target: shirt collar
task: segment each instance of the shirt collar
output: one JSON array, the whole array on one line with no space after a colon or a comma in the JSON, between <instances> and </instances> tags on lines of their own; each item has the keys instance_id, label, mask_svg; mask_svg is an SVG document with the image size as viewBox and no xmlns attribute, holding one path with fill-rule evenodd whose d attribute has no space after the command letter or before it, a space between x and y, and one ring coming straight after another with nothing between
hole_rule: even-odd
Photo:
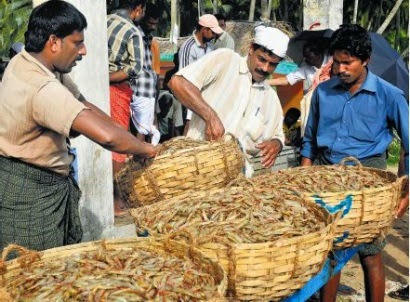
<instances>
[{"instance_id":1,"label":"shirt collar","mask_svg":"<svg viewBox=\"0 0 410 302\"><path fill-rule=\"evenodd\" d=\"M57 75L51 71L39 61L25 50L23 49L21 53L21 56L26 60L36 65L46 74L54 78L57 78Z\"/></svg>"},{"instance_id":2,"label":"shirt collar","mask_svg":"<svg viewBox=\"0 0 410 302\"><path fill-rule=\"evenodd\" d=\"M356 93L362 90L364 90L372 92L376 92L377 90L377 78L372 72L367 69L367 73L365 81L363 83L359 89ZM336 76L335 75L335 79L331 86L332 88L343 87L343 85L339 78Z\"/></svg>"},{"instance_id":3,"label":"shirt collar","mask_svg":"<svg viewBox=\"0 0 410 302\"><path fill-rule=\"evenodd\" d=\"M200 42L197 38L196 36L197 30L194 30L192 35L194 39L196 44L198 47L206 49L208 47L208 43L207 42L203 44L205 45L203 47Z\"/></svg>"}]
</instances>

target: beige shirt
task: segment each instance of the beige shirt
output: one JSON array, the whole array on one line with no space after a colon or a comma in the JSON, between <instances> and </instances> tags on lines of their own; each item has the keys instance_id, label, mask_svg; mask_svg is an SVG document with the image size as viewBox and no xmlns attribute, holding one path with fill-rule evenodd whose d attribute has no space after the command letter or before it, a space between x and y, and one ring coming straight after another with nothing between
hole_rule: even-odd
<instances>
[{"instance_id":1,"label":"beige shirt","mask_svg":"<svg viewBox=\"0 0 410 302\"><path fill-rule=\"evenodd\" d=\"M65 175L69 174L69 166L74 158L68 152L66 140L69 135L73 121L82 110L88 108L78 100L80 93L68 75L54 74L28 53L24 50L11 60L5 72L3 80L0 84L0 111L1 115L0 126L0 156L12 157L33 165Z\"/></svg>"},{"instance_id":2,"label":"beige shirt","mask_svg":"<svg viewBox=\"0 0 410 302\"><path fill-rule=\"evenodd\" d=\"M197 87L205 100L217 113L223 124L226 132L231 133L237 137L248 154L255 155L260 151L254 146L259 143L273 139L279 139L284 145L284 136L282 127L283 121L283 113L279 99L275 91L265 82L252 83L252 77L247 65L247 58L240 55L229 49L218 49L196 61L178 72L177 75L181 75ZM194 113L191 121L187 136L196 139L205 139L205 121Z\"/></svg>"}]
</instances>

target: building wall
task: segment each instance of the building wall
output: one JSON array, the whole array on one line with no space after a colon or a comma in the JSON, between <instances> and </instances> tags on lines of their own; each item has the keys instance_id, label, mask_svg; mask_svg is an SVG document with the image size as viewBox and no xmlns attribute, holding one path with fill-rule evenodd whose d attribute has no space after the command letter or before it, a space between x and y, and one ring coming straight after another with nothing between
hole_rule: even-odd
<instances>
[{"instance_id":1,"label":"building wall","mask_svg":"<svg viewBox=\"0 0 410 302\"><path fill-rule=\"evenodd\" d=\"M338 29L343 22L343 0L303 0L303 29L305 30L309 29L310 25L316 22L320 22L320 28L329 28L334 30Z\"/></svg>"}]
</instances>

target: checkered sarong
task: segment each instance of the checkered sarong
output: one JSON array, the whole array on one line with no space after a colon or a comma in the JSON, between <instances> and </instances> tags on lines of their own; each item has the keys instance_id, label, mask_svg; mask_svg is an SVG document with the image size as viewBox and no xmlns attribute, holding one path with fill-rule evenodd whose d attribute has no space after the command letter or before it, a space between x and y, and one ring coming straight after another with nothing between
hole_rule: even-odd
<instances>
[{"instance_id":1,"label":"checkered sarong","mask_svg":"<svg viewBox=\"0 0 410 302\"><path fill-rule=\"evenodd\" d=\"M79 188L70 177L65 177L53 172L44 170L17 160L0 156L0 251L10 243L14 243L33 250L42 250L77 243L81 241L83 233L79 213L79 201L81 193Z\"/></svg>"}]
</instances>

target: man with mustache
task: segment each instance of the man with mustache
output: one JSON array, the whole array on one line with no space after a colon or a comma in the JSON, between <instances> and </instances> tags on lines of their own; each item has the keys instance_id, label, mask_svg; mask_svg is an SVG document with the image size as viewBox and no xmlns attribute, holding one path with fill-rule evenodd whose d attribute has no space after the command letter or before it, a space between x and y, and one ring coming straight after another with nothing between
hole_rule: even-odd
<instances>
[{"instance_id":1,"label":"man with mustache","mask_svg":"<svg viewBox=\"0 0 410 302\"><path fill-rule=\"evenodd\" d=\"M301 154L303 166L337 164L345 157L354 156L365 166L382 169L386 169L386 151L393 138L392 128L396 129L402 141L405 159L405 174L408 174L409 128L409 110L407 101L402 91L370 72L367 67L371 54L372 48L370 36L365 29L355 24L346 24L341 26L331 37L329 48L329 52L333 57L333 78L318 85L313 93L309 116L306 127ZM365 278L366 301L383 301L385 293L385 277L382 256L381 252L386 244L385 239L379 239L371 243L363 245L358 252ZM340 273L332 278L321 290L321 301L335 301L340 277ZM408 185L407 194L401 201L396 213L396 217L401 217L408 208Z\"/></svg>"},{"instance_id":2,"label":"man with mustache","mask_svg":"<svg viewBox=\"0 0 410 302\"><path fill-rule=\"evenodd\" d=\"M168 86L180 102L194 112L187 136L196 139L216 140L221 139L225 131L231 133L237 137L248 155L248 159L259 152L263 156L262 165L267 168L272 166L284 143L284 136L282 128L283 116L281 105L276 92L264 81L274 70L286 54L289 38L278 29L259 25L255 30L255 35L246 57L242 57L231 49L218 49L186 67L173 76ZM251 176L253 171L251 163L247 160L246 176Z\"/></svg>"},{"instance_id":3,"label":"man with mustache","mask_svg":"<svg viewBox=\"0 0 410 302\"><path fill-rule=\"evenodd\" d=\"M12 242L30 249L41 250L80 242L82 238L82 230L78 207L81 191L70 172L70 165L75 157L69 152L69 138L82 134L109 150L122 153L136 154L146 158L155 156L157 151L154 146L140 141L124 129L114 123L109 116L87 101L67 74L86 53L84 41L84 30L87 26L87 22L83 14L72 5L64 1L52 0L35 7L30 16L25 37L25 49L11 60L6 70L0 88L0 111L2 115L0 123L0 250Z\"/></svg>"}]
</instances>

